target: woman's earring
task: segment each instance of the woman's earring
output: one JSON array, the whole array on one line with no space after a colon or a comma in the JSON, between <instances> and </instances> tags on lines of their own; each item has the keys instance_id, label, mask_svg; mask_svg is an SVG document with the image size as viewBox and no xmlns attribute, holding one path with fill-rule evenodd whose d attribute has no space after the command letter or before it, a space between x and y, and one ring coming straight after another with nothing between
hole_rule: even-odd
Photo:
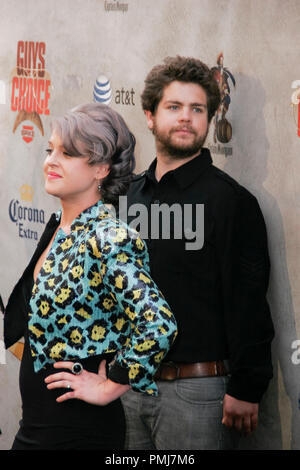
<instances>
[{"instance_id":1,"label":"woman's earring","mask_svg":"<svg viewBox=\"0 0 300 470\"><path fill-rule=\"evenodd\" d=\"M101 184L99 181L98 187L99 188L97 188L99 192L101 192L101 188L102 188Z\"/></svg>"}]
</instances>

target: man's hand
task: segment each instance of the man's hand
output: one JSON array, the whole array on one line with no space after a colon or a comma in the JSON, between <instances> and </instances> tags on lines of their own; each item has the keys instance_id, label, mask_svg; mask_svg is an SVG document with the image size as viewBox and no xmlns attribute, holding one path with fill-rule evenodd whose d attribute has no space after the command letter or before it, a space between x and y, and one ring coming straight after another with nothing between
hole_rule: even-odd
<instances>
[{"instance_id":1,"label":"man's hand","mask_svg":"<svg viewBox=\"0 0 300 470\"><path fill-rule=\"evenodd\" d=\"M225 426L230 427L236 428L236 430L245 435L249 435L256 429L258 421L258 403L252 403L240 400L226 394L224 397L223 406L223 417L222 422Z\"/></svg>"}]
</instances>

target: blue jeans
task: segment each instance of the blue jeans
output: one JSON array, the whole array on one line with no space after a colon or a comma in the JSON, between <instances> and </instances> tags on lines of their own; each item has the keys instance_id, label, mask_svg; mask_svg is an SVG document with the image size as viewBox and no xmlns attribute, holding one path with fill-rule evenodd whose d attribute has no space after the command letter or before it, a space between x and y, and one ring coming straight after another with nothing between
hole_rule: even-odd
<instances>
[{"instance_id":1,"label":"blue jeans","mask_svg":"<svg viewBox=\"0 0 300 470\"><path fill-rule=\"evenodd\" d=\"M222 425L223 401L228 377L211 377L205 378L180 379L173 381L157 381L159 393L158 398L131 391L127 392L121 399L125 410L127 430L125 448L131 450L193 450L234 449L238 447L239 436L237 432Z\"/></svg>"}]
</instances>

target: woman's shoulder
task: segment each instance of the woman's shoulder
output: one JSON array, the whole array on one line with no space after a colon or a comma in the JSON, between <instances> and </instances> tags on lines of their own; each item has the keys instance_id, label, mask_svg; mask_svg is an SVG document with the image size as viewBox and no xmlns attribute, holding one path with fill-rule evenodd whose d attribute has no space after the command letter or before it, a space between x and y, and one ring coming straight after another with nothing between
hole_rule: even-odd
<instances>
[{"instance_id":1,"label":"woman's shoulder","mask_svg":"<svg viewBox=\"0 0 300 470\"><path fill-rule=\"evenodd\" d=\"M99 211L99 215L93 220L91 229L89 235L103 252L109 253L120 250L124 250L131 251L137 254L147 253L146 245L139 235L138 232L116 216L112 210L106 209Z\"/></svg>"}]
</instances>

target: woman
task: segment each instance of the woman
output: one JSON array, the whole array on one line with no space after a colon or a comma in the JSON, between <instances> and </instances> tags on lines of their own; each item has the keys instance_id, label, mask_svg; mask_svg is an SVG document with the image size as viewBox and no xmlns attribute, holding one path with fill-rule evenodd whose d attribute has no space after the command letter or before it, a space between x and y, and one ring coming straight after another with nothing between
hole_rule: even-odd
<instances>
[{"instance_id":1,"label":"woman","mask_svg":"<svg viewBox=\"0 0 300 470\"><path fill-rule=\"evenodd\" d=\"M25 344L20 373L20 386L23 412L20 429L15 438L12 449L123 449L125 422L120 396L130 388L142 393L157 394L153 375L176 336L176 323L168 305L149 276L148 257L145 245L135 232L116 218L103 202L115 204L119 195L126 193L134 166L134 138L121 117L108 106L92 103L77 107L63 117L54 121L44 166L45 184L46 191L61 200L61 211L51 217L29 264L10 297L5 313L5 343L8 348L24 334Z\"/></svg>"}]
</instances>

